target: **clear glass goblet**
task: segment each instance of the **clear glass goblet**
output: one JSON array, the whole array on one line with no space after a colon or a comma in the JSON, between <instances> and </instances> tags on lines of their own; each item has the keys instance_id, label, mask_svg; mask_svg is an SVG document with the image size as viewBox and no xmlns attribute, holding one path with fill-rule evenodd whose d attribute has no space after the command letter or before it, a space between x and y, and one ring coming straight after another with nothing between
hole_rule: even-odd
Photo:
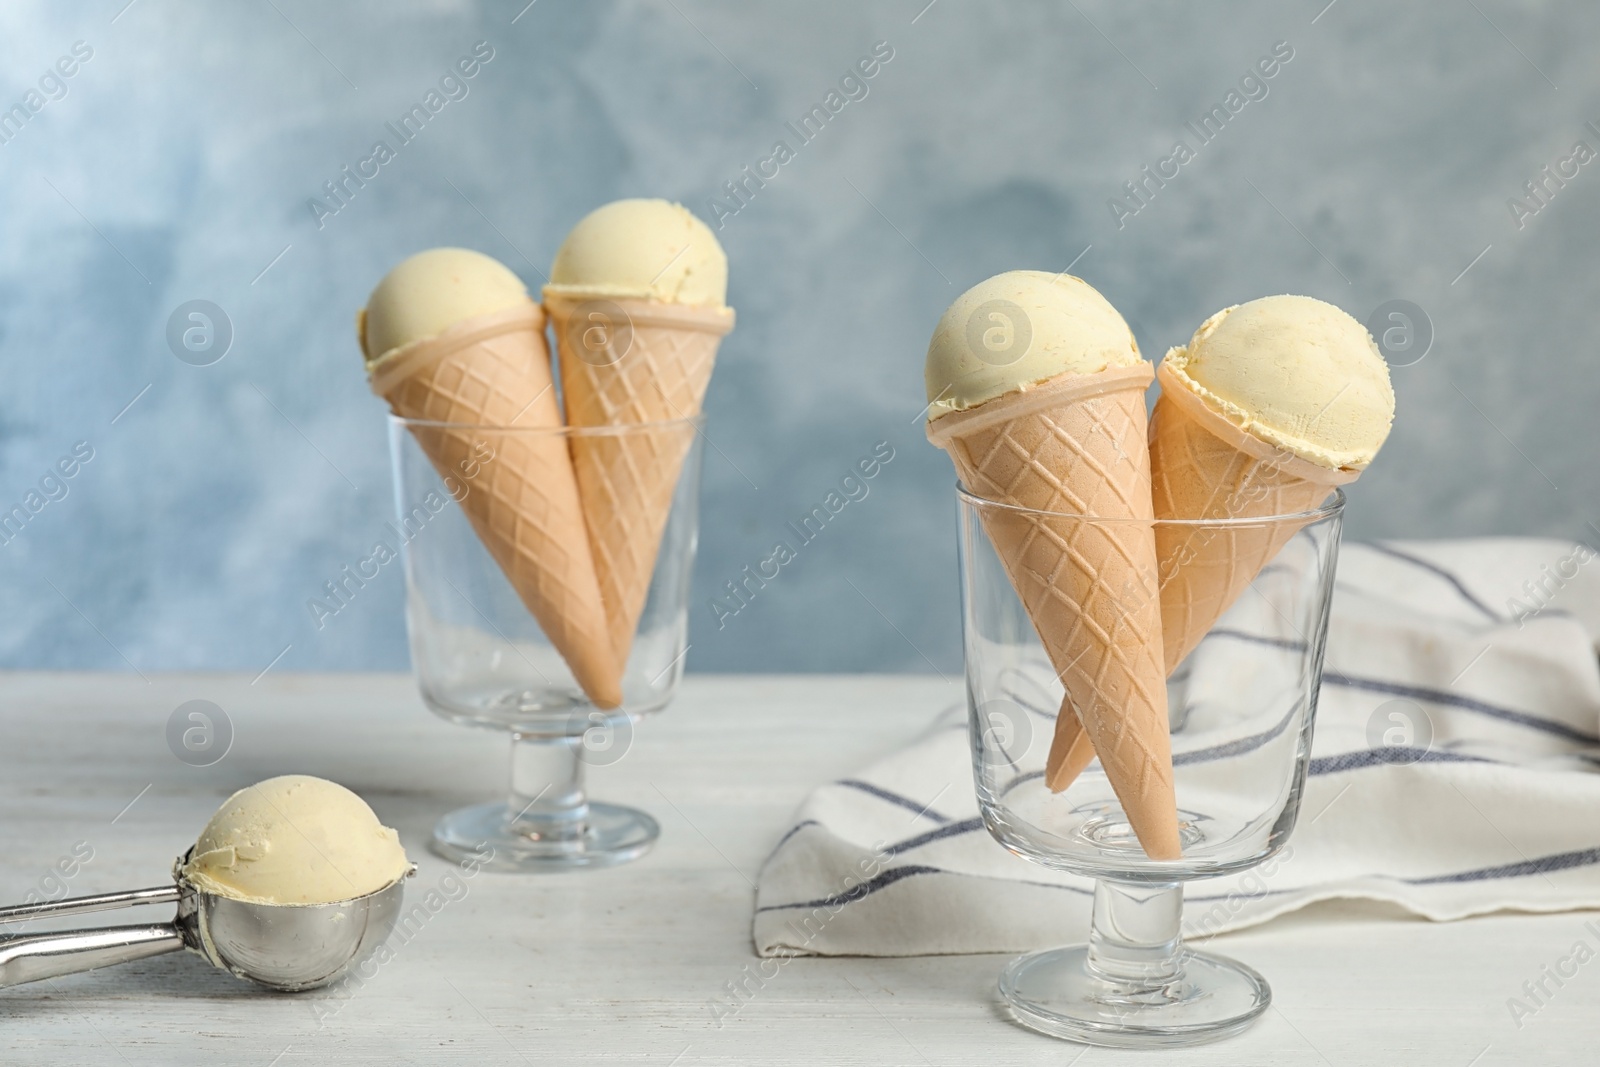
<instances>
[{"instance_id":1,"label":"clear glass goblet","mask_svg":"<svg viewBox=\"0 0 1600 1067\"><path fill-rule=\"evenodd\" d=\"M1218 1039L1246 1028L1270 1003L1270 988L1257 971L1231 960L1185 947L1182 926L1183 882L1255 868L1281 850L1295 823L1307 772L1344 499L1338 490L1316 511L1292 515L1180 522L1096 518L1026 511L959 492L965 655L975 784L982 816L990 833L1009 850L1044 867L1096 879L1088 944L1033 953L1014 960L1000 977L999 994L1019 1022L1045 1033L1091 1044L1134 1047L1182 1046ZM1060 794L1045 785L1045 763L1064 688L987 532L1018 521L1037 524L1066 545L1109 524L1152 526L1159 544L1184 545L1197 558L1228 544L1282 545L1168 680L1167 693L1182 857L1153 861L1142 849L1097 759ZM1184 560L1173 557L1157 581L1170 582ZM1140 596L1127 588L1099 590L1101 596Z\"/></svg>"},{"instance_id":2,"label":"clear glass goblet","mask_svg":"<svg viewBox=\"0 0 1600 1067\"><path fill-rule=\"evenodd\" d=\"M509 732L512 750L509 798L448 813L437 823L431 845L441 856L458 861L476 857L488 870L543 871L619 864L643 855L659 836L659 824L646 812L588 799L584 784L585 768L618 762L632 744L634 723L666 707L676 693L687 651L687 603L698 534L698 499L701 458L699 418L612 427L533 429L425 422L390 416L390 438L398 521L392 533L401 544L407 585L407 623L412 663L425 705L449 721ZM622 704L602 710L589 698L472 526L467 509L482 507L483 493L516 499L520 474L509 460L553 441L573 452L588 447L620 464L606 491L633 522L654 506L666 512L652 563L640 541L625 550L650 579L621 680ZM457 461L440 470L418 439L451 442ZM676 485L659 486L660 477L676 468Z\"/></svg>"}]
</instances>

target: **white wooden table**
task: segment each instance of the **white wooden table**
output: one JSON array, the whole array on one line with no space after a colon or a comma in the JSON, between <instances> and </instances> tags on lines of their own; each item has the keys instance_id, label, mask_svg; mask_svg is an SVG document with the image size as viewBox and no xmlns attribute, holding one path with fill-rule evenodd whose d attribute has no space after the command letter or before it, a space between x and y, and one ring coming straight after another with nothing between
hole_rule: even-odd
<instances>
[{"instance_id":1,"label":"white wooden table","mask_svg":"<svg viewBox=\"0 0 1600 1067\"><path fill-rule=\"evenodd\" d=\"M1275 1007L1244 1037L1189 1051L1138 1054L1069 1046L1004 1020L992 994L1001 956L787 961L736 1016L718 1025L711 1004L755 962L749 929L755 872L809 788L886 752L961 694L940 680L874 677L739 678L691 676L673 708L642 726L626 759L594 774L595 795L648 808L664 825L655 852L624 869L544 877L479 875L466 897L446 906L359 990L292 996L264 993L183 954L0 992L0 1064L226 1065L500 1063L967 1065L1105 1063L1474 1065L1595 1062L1600 1052L1600 959L1583 965L1536 1016L1516 1027L1505 1002L1571 949L1591 915L1503 916L1439 926L1368 907L1328 905L1218 941L1217 949L1255 965L1275 986ZM19 902L63 858L92 847L93 857L69 882L73 895L157 884L228 792L270 775L300 771L338 780L363 794L422 867L411 892L433 888L451 868L425 850L431 824L443 810L499 792L506 769L504 737L445 724L425 712L408 677L363 675L237 677L232 676L0 675L0 899ZM166 747L165 724L176 705L207 699L227 710L237 733L230 755L209 769L185 766Z\"/></svg>"}]
</instances>

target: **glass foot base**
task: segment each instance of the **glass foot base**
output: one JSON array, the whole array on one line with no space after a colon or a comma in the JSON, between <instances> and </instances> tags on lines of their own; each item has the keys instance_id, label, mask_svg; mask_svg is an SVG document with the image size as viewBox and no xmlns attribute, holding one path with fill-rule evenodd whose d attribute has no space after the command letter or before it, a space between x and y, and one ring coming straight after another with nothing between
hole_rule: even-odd
<instances>
[{"instance_id":1,"label":"glass foot base","mask_svg":"<svg viewBox=\"0 0 1600 1067\"><path fill-rule=\"evenodd\" d=\"M659 836L659 824L648 814L630 808L590 801L583 822L552 826L552 832L535 836L519 832L510 826L511 811L505 803L491 803L461 809L444 816L436 826L431 846L436 853L455 862L477 861L480 869L501 872L542 872L617 865L637 859L648 851Z\"/></svg>"},{"instance_id":2,"label":"glass foot base","mask_svg":"<svg viewBox=\"0 0 1600 1067\"><path fill-rule=\"evenodd\" d=\"M1021 1024L1049 1035L1093 1045L1136 1048L1181 1047L1217 1040L1243 1031L1267 1008L1271 999L1270 987L1257 972L1232 960L1183 950L1180 977L1162 984L1134 985L1097 978L1087 971L1088 946L1076 946L1027 955L1014 960L1000 976L999 994Z\"/></svg>"}]
</instances>

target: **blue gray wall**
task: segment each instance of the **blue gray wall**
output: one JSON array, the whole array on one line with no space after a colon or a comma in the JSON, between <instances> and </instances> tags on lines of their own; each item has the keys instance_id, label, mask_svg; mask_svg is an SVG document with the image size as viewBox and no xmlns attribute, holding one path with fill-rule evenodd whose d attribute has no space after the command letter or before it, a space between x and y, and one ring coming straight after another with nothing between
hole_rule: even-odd
<instances>
[{"instance_id":1,"label":"blue gray wall","mask_svg":"<svg viewBox=\"0 0 1600 1067\"><path fill-rule=\"evenodd\" d=\"M721 224L739 317L712 388L692 669L955 671L959 660L951 471L921 435L921 359L935 319L961 289L1004 268L1075 269L1124 311L1147 354L1158 355L1220 306L1276 291L1315 294L1365 318L1387 300L1410 300L1432 321L1431 351L1394 373L1400 411L1391 444L1350 495L1354 536L1442 536L1502 531L1583 537L1597 507L1594 254L1600 226L1600 161L1528 200L1523 185L1570 158L1575 141L1600 150L1600 9L1591 3L1378 4L1365 0L1227 4L829 2L785 5L700 1L407 0L368 3L13 0L0 15L0 105L38 105L0 153L0 505L19 503L80 442L94 453L0 552L0 666L260 670L288 645L278 669L404 668L401 577L391 572L318 633L305 601L368 546L390 509L384 406L367 392L352 335L352 314L388 265L421 247L463 243L502 258L536 285L564 231L588 209L616 196L665 195L712 217L708 200L785 139L795 156ZM895 458L777 579L719 629L709 600L883 440ZM481 40L494 56L336 215L307 205L333 179ZM224 308L234 334L225 359L204 368L175 359L165 333L174 308L199 298ZM881 41L893 55L809 144L787 130ZM1246 82L1222 131L1206 144L1189 129L1282 41L1293 54L1268 80ZM1183 139L1195 155L1143 200L1109 203Z\"/></svg>"}]
</instances>

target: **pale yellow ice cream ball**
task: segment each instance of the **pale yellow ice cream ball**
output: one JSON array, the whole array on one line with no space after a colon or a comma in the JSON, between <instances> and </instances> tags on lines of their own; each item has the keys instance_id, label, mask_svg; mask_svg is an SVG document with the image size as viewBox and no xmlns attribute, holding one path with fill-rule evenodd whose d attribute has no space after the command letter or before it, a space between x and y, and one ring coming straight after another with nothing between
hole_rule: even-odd
<instances>
[{"instance_id":1,"label":"pale yellow ice cream ball","mask_svg":"<svg viewBox=\"0 0 1600 1067\"><path fill-rule=\"evenodd\" d=\"M1132 331L1117 310L1092 286L1076 276L1021 269L996 275L967 290L952 303L940 319L929 346L924 370L930 421L1066 374L1095 374L1110 368L1137 366L1142 359Z\"/></svg>"},{"instance_id":2,"label":"pale yellow ice cream ball","mask_svg":"<svg viewBox=\"0 0 1600 1067\"><path fill-rule=\"evenodd\" d=\"M372 363L397 347L436 336L455 323L530 302L526 287L518 276L494 258L467 248L434 248L409 257L389 271L373 291L363 312L358 317L358 332L367 361Z\"/></svg>"},{"instance_id":3,"label":"pale yellow ice cream ball","mask_svg":"<svg viewBox=\"0 0 1600 1067\"><path fill-rule=\"evenodd\" d=\"M1332 469L1365 469L1389 435L1395 409L1395 399L1387 364L1366 328L1342 309L1311 297L1279 294L1225 309L1203 322L1188 345L1170 350L1164 362L1168 371L1212 409L1249 433L1318 465Z\"/></svg>"},{"instance_id":4,"label":"pale yellow ice cream ball","mask_svg":"<svg viewBox=\"0 0 1600 1067\"><path fill-rule=\"evenodd\" d=\"M582 299L627 298L697 306L722 307L726 301L728 268L726 255L711 228L682 205L660 199L625 199L606 204L581 219L564 240L554 259L545 293Z\"/></svg>"},{"instance_id":5,"label":"pale yellow ice cream ball","mask_svg":"<svg viewBox=\"0 0 1600 1067\"><path fill-rule=\"evenodd\" d=\"M253 903L284 904L323 904L349 900L381 890L404 876L411 867L395 830L383 826L371 808L357 795L342 785L311 776L291 775L269 779L235 793L218 810L201 833L180 876L191 885L207 893Z\"/></svg>"}]
</instances>

